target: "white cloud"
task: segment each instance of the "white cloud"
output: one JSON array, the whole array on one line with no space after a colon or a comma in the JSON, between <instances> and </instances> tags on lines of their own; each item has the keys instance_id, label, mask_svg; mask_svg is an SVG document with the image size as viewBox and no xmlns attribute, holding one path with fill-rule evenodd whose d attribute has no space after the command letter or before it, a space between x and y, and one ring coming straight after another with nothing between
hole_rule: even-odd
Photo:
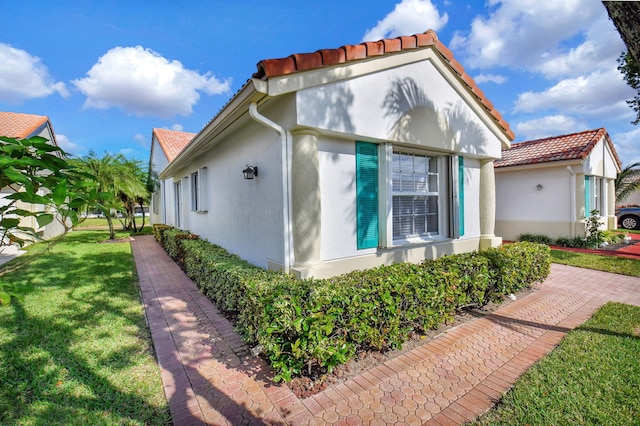
<instances>
[{"instance_id":1,"label":"white cloud","mask_svg":"<svg viewBox=\"0 0 640 426\"><path fill-rule=\"evenodd\" d=\"M134 135L133 139L141 145L146 147L147 146L149 145L149 141L148 138L143 135L139 133L138 133Z\"/></svg>"},{"instance_id":2,"label":"white cloud","mask_svg":"<svg viewBox=\"0 0 640 426\"><path fill-rule=\"evenodd\" d=\"M623 165L623 167L636 162L640 162L640 144L637 142L640 141L640 127L637 127L630 131L610 135Z\"/></svg>"},{"instance_id":3,"label":"white cloud","mask_svg":"<svg viewBox=\"0 0 640 426\"><path fill-rule=\"evenodd\" d=\"M154 116L168 118L177 114L184 116L191 115L193 106L199 101L201 92L211 95L229 92L230 80L219 80L210 72L203 74L184 68L181 62L167 59L152 50L137 46L135 47L116 47L106 52L87 73L85 78L74 80L73 83L87 98L84 104L86 108L106 109L112 107L118 107L130 114L141 116Z\"/></svg>"},{"instance_id":4,"label":"white cloud","mask_svg":"<svg viewBox=\"0 0 640 426\"><path fill-rule=\"evenodd\" d=\"M138 153L135 149L131 148L124 148L120 150L119 153L128 158L133 157Z\"/></svg>"},{"instance_id":5,"label":"white cloud","mask_svg":"<svg viewBox=\"0 0 640 426\"><path fill-rule=\"evenodd\" d=\"M587 73L597 68L608 68L615 64L622 51L626 49L616 29L608 19L605 12L599 19L595 19L585 31L585 37L583 42L568 50L545 55L537 68L546 78L561 78L567 76L575 76Z\"/></svg>"},{"instance_id":6,"label":"white cloud","mask_svg":"<svg viewBox=\"0 0 640 426\"><path fill-rule=\"evenodd\" d=\"M576 119L576 118L564 115L550 115L516 124L516 134L519 140L531 140L545 137L561 135L589 129L589 126L583 122Z\"/></svg>"},{"instance_id":7,"label":"white cloud","mask_svg":"<svg viewBox=\"0 0 640 426\"><path fill-rule=\"evenodd\" d=\"M181 124L177 124L177 123L171 126L171 130L178 131L182 132L183 131L183 126Z\"/></svg>"},{"instance_id":8,"label":"white cloud","mask_svg":"<svg viewBox=\"0 0 640 426\"><path fill-rule=\"evenodd\" d=\"M478 75L474 77L474 81L478 84L480 84L486 82L491 82L497 84L502 84L506 82L507 78L506 77L502 75L492 74L487 74L483 73Z\"/></svg>"},{"instance_id":9,"label":"white cloud","mask_svg":"<svg viewBox=\"0 0 640 426\"><path fill-rule=\"evenodd\" d=\"M466 34L459 32L454 35L450 47L463 53L464 63L471 67L484 69L496 66L504 66L519 69L534 70L553 74L555 66L575 64L580 60L600 63L603 56L607 56L611 53L606 49L615 49L618 55L622 48L617 36L619 46L606 45L613 38L608 34L604 41L597 38L603 35L598 31L604 28L612 29L613 24L607 21L607 15L601 3L596 1L569 0L561 1L546 1L532 0L510 1L491 0L488 5L493 9L488 17L478 16L473 20L470 32ZM572 50L568 47L570 38L588 36L584 46L579 46ZM566 60L564 64L555 64L558 56L562 56L573 54L573 60ZM569 66L565 71L573 71ZM575 46L575 39L570 45Z\"/></svg>"},{"instance_id":10,"label":"white cloud","mask_svg":"<svg viewBox=\"0 0 640 426\"><path fill-rule=\"evenodd\" d=\"M40 58L34 56L23 50L14 48L11 45L0 43L0 100L11 102L21 102L28 99L45 97L57 92L59 94L64 97L68 97L69 93L64 83L55 81L50 75L46 66L41 62Z\"/></svg>"},{"instance_id":11,"label":"white cloud","mask_svg":"<svg viewBox=\"0 0 640 426\"><path fill-rule=\"evenodd\" d=\"M84 150L78 145L70 141L69 138L64 135L60 134L56 134L55 138L57 143L59 147L63 149L66 153L74 155L78 155Z\"/></svg>"},{"instance_id":12,"label":"white cloud","mask_svg":"<svg viewBox=\"0 0 640 426\"><path fill-rule=\"evenodd\" d=\"M541 92L528 91L519 95L515 103L515 112L534 112L557 109L568 112L585 114L587 116L596 116L602 114L612 118L618 115L628 115L630 110L624 101L633 97L634 91L625 84L619 72L615 69L596 71L588 75L563 80Z\"/></svg>"},{"instance_id":13,"label":"white cloud","mask_svg":"<svg viewBox=\"0 0 640 426\"><path fill-rule=\"evenodd\" d=\"M373 41L386 38L391 38L403 35L422 33L430 29L437 31L445 26L448 20L447 12L441 15L435 5L429 0L402 0L400 3L396 4L395 9L391 12L374 27L368 30L364 36L362 41Z\"/></svg>"}]
</instances>

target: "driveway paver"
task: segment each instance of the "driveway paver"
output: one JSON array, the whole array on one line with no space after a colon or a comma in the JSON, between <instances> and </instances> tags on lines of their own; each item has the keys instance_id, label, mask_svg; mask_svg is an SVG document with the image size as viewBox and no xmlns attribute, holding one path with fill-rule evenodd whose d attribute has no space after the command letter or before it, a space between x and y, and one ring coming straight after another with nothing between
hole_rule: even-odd
<instances>
[{"instance_id":1,"label":"driveway paver","mask_svg":"<svg viewBox=\"0 0 640 426\"><path fill-rule=\"evenodd\" d=\"M273 373L263 360L252 356L231 325L167 255L151 236L138 236L132 243L144 305L174 425L212 424L218 425L265 424L269 425L382 424L464 424L490 409L525 371L556 346L568 331L583 323L601 306L609 300L640 306L640 279L636 278L554 264L550 277L528 296L444 333L436 339L347 381L303 400L298 399L286 385L272 384Z\"/></svg>"}]
</instances>

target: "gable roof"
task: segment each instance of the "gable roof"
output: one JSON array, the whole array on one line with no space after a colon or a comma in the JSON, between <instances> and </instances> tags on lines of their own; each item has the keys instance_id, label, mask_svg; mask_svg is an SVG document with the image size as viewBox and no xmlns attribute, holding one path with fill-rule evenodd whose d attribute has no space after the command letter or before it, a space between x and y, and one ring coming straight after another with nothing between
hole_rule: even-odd
<instances>
[{"instance_id":1,"label":"gable roof","mask_svg":"<svg viewBox=\"0 0 640 426\"><path fill-rule=\"evenodd\" d=\"M584 160L591 152L597 143L604 137L605 141L609 148L619 168L622 166L614 146L604 127L598 129L523 142L514 144L509 148L502 151L502 158L495 161L493 166L496 168L554 162L558 161L577 160Z\"/></svg>"},{"instance_id":2,"label":"gable roof","mask_svg":"<svg viewBox=\"0 0 640 426\"><path fill-rule=\"evenodd\" d=\"M186 132L176 131L158 128L154 128L152 134L158 142L169 162L171 162L197 134Z\"/></svg>"},{"instance_id":3,"label":"gable roof","mask_svg":"<svg viewBox=\"0 0 640 426\"><path fill-rule=\"evenodd\" d=\"M252 77L261 80L330 66L345 63L364 60L378 56L391 54L428 47L433 47L486 109L507 135L510 141L516 137L506 122L458 61L454 58L452 53L438 38L437 34L432 29L424 33L398 37L393 39L384 39L377 41L365 42L355 45L347 45L333 49L324 49L311 53L303 53L293 54L285 58L261 60L257 65L258 70Z\"/></svg>"},{"instance_id":4,"label":"gable roof","mask_svg":"<svg viewBox=\"0 0 640 426\"><path fill-rule=\"evenodd\" d=\"M4 136L19 139L25 139L38 133L44 125L46 125L49 121L48 117L31 114L8 112L0 112L0 136Z\"/></svg>"},{"instance_id":5,"label":"gable roof","mask_svg":"<svg viewBox=\"0 0 640 426\"><path fill-rule=\"evenodd\" d=\"M163 146L170 164L160 173L160 177L169 176L182 164L197 154L198 148L206 139L225 129L225 125L236 122L249 109L249 105L260 101L269 96L278 96L270 92L269 80L278 84L280 79L294 74L343 64L348 65L407 52L431 49L448 67L463 87L467 88L470 94L478 100L478 105L485 109L505 138L511 141L516 137L506 122L460 64L454 58L450 50L438 40L437 35L432 29L424 33L373 42L366 42L356 45L347 45L334 49L324 49L311 53L294 54L285 58L261 60L257 65L258 70L204 126L176 154L170 155ZM290 87L291 91L299 90L299 87Z\"/></svg>"}]
</instances>

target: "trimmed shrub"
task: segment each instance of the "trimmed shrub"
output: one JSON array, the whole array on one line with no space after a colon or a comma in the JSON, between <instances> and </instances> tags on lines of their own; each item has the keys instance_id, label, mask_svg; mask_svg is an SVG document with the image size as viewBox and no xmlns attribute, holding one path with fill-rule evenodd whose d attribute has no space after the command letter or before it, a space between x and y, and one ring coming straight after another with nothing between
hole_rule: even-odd
<instances>
[{"instance_id":1,"label":"trimmed shrub","mask_svg":"<svg viewBox=\"0 0 640 426\"><path fill-rule=\"evenodd\" d=\"M168 255L184 269L185 254L181 244L182 240L195 240L199 239L199 235L192 234L188 231L182 230L175 228L167 229L162 232L162 238L163 246Z\"/></svg>"},{"instance_id":2,"label":"trimmed shrub","mask_svg":"<svg viewBox=\"0 0 640 426\"><path fill-rule=\"evenodd\" d=\"M153 234L156 241L164 248L163 239L163 232L169 229L174 229L171 226L163 224L154 224L153 227Z\"/></svg>"},{"instance_id":3,"label":"trimmed shrub","mask_svg":"<svg viewBox=\"0 0 640 426\"><path fill-rule=\"evenodd\" d=\"M154 232L172 258L181 261L187 274L227 317L235 320L237 329L248 343L261 345L277 375L276 380L289 380L296 375L326 372L352 358L357 351L368 349L382 350L400 347L412 333L434 329L443 323L453 320L456 310L471 305L482 305L541 280L549 274L550 252L547 246L529 243L515 243L484 252L447 256L434 260L426 260L420 264L400 263L354 272L323 280L297 280L284 274L266 271L254 266L221 248L185 231L172 228L154 227Z\"/></svg>"},{"instance_id":4,"label":"trimmed shrub","mask_svg":"<svg viewBox=\"0 0 640 426\"><path fill-rule=\"evenodd\" d=\"M488 289L487 296L494 300L499 299L504 295L516 292L526 288L536 282L541 282L549 275L551 260L549 246L527 242L519 242L512 244L508 244L482 252L489 260L492 273L492 286Z\"/></svg>"},{"instance_id":5,"label":"trimmed shrub","mask_svg":"<svg viewBox=\"0 0 640 426\"><path fill-rule=\"evenodd\" d=\"M548 245L552 244L552 239L546 235L542 234L525 233L518 236L517 241L523 242L523 241L535 243Z\"/></svg>"}]
</instances>

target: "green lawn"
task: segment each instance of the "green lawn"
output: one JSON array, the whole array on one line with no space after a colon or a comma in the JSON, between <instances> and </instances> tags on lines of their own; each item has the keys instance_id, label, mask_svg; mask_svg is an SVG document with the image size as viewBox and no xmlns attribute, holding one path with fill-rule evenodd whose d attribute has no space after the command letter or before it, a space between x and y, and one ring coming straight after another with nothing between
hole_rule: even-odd
<instances>
[{"instance_id":1,"label":"green lawn","mask_svg":"<svg viewBox=\"0 0 640 426\"><path fill-rule=\"evenodd\" d=\"M625 305L617 303L607 303L590 320L568 334L554 351L529 370L503 398L496 408L480 418L477 424L484 425L640 425L640 363L638 359L640 352L640 307Z\"/></svg>"},{"instance_id":2,"label":"green lawn","mask_svg":"<svg viewBox=\"0 0 640 426\"><path fill-rule=\"evenodd\" d=\"M584 268L597 270L631 276L640 277L640 260L631 259L614 256L555 250L551 249L552 262L562 264Z\"/></svg>"},{"instance_id":3,"label":"green lawn","mask_svg":"<svg viewBox=\"0 0 640 426\"><path fill-rule=\"evenodd\" d=\"M69 235L49 252L33 249L21 257L36 256L35 260L24 267L0 278L3 282L18 284L26 288L24 300L0 309L0 424L35 425L165 425L171 422L166 399L163 392L159 369L153 357L150 338L139 297L135 268L129 243L97 244L108 237L104 231L78 231Z\"/></svg>"},{"instance_id":4,"label":"green lawn","mask_svg":"<svg viewBox=\"0 0 640 426\"><path fill-rule=\"evenodd\" d=\"M100 226L108 226L107 219L105 218L87 218L82 221L82 222L78 224L77 228L93 227ZM120 223L119 222L117 218L113 218L113 222L116 229L119 228L118 224Z\"/></svg>"}]
</instances>

